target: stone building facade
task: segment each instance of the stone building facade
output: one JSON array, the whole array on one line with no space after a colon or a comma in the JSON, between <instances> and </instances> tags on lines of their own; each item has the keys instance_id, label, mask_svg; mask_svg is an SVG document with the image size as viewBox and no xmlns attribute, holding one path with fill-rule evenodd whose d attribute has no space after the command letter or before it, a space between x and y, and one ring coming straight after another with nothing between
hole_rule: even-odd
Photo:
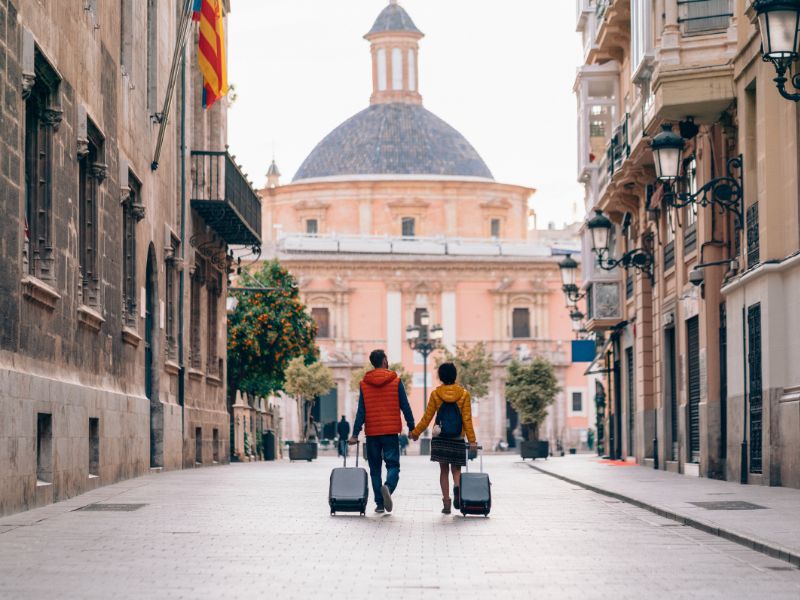
<instances>
[{"instance_id":1,"label":"stone building facade","mask_svg":"<svg viewBox=\"0 0 800 600\"><path fill-rule=\"evenodd\" d=\"M586 55L575 84L579 110L579 179L586 187L587 223L600 210L614 222L612 248L617 259L629 250L646 249L653 262L652 276L635 269L602 269L593 250L588 226L584 231L584 286L588 329L600 333L606 341L592 368L605 373L604 406L605 451L611 456L690 475L730 479L754 484L800 486L800 406L790 365L795 355L791 336L800 329L789 310L796 290L793 259L798 247L796 110L774 90L772 66L760 60L758 35L749 1L705 0L690 3L673 0L577 0L578 29ZM684 199L724 176L743 183L742 205L731 210L695 203L677 208L656 178L651 142L666 124L682 137L685 145L678 179L673 185Z\"/></svg>"},{"instance_id":2,"label":"stone building facade","mask_svg":"<svg viewBox=\"0 0 800 600\"><path fill-rule=\"evenodd\" d=\"M76 3L69 11L59 3L3 0L0 4L2 168L0 200L4 217L0 223L0 439L0 515L67 498L104 484L147 473L151 468L173 469L228 460L229 421L224 380L226 259L229 240L200 199L223 208L231 199L205 192L202 160L225 162L226 117L224 101L205 113L199 108L201 83L190 36L178 82L158 170L151 168L167 88L182 2ZM195 156L196 151L219 151L212 156ZM251 190L250 202L257 208L259 200Z\"/></svg>"},{"instance_id":3,"label":"stone building facade","mask_svg":"<svg viewBox=\"0 0 800 600\"><path fill-rule=\"evenodd\" d=\"M531 188L497 182L477 152L460 133L424 108L418 85L420 31L403 8L393 1L383 10L366 37L371 46L373 91L370 106L339 126L313 150L290 183L282 186L276 165L270 167L267 186L262 191L264 242L298 279L302 296L317 322L323 359L334 371L337 387L318 402L317 415L323 426L322 437L332 437L333 424L343 413L352 423L358 396L351 389L351 373L366 366L371 349L386 348L391 362L401 362L412 376L411 405L418 418L423 411L425 374L422 357L406 346L406 326L418 324L423 311L443 327L445 346L484 342L497 363L486 398L475 398L478 437L488 450L514 438L517 424L504 399L505 370L512 359L543 355L552 360L563 389L541 433L553 442L577 448L584 447L589 422L594 422L588 400L590 389L581 367L570 364L571 327L559 289L558 254L577 248L576 231L529 232ZM428 365L428 392L436 385L433 364Z\"/></svg>"}]
</instances>

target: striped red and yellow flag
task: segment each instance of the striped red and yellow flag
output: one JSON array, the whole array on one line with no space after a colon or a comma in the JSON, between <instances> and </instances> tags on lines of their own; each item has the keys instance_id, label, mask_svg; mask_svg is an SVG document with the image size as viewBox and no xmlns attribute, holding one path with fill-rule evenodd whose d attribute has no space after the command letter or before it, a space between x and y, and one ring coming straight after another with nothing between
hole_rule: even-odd
<instances>
[{"instance_id":1,"label":"striped red and yellow flag","mask_svg":"<svg viewBox=\"0 0 800 600\"><path fill-rule=\"evenodd\" d=\"M211 107L214 103L228 92L227 65L225 49L224 26L222 10L222 0L194 0L193 19L199 22L199 37L198 60L200 69L204 78L203 99L204 108Z\"/></svg>"}]
</instances>

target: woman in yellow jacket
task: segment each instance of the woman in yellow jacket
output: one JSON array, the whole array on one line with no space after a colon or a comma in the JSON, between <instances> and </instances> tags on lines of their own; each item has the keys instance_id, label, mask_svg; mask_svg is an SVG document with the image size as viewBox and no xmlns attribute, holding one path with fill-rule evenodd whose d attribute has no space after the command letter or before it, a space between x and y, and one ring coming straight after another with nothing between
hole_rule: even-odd
<instances>
[{"instance_id":1,"label":"woman in yellow jacket","mask_svg":"<svg viewBox=\"0 0 800 600\"><path fill-rule=\"evenodd\" d=\"M463 438L466 436L473 451L477 448L476 438L472 422L470 394L462 387L456 383L457 369L453 363L443 363L438 370L438 376L442 384L432 392L424 416L410 435L413 440L417 440L436 415L436 419L431 446L431 461L440 463L440 483L443 496L443 514L450 514L453 503L459 508L459 493L461 470L466 464L466 445ZM452 502L449 493L449 475L452 471L454 489Z\"/></svg>"}]
</instances>

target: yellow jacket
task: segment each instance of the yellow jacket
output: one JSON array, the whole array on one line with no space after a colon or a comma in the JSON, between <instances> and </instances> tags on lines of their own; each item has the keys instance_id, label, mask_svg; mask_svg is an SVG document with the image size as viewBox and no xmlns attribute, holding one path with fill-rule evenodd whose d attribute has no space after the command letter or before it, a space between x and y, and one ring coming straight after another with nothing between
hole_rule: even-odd
<instances>
[{"instance_id":1,"label":"yellow jacket","mask_svg":"<svg viewBox=\"0 0 800 600\"><path fill-rule=\"evenodd\" d=\"M433 419L443 403L456 403L461 413L463 425L461 436L466 436L470 443L476 443L476 438L472 422L471 409L471 400L470 395L464 388L457 384L451 385L442 385L432 391L431 395L424 415L413 431L412 436L419 436L428 426Z\"/></svg>"}]
</instances>

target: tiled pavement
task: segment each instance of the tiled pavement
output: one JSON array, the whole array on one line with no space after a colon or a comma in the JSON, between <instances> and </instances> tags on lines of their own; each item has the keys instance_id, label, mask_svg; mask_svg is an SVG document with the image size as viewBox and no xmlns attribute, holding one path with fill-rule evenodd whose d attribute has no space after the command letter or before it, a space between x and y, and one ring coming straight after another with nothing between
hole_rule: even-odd
<instances>
[{"instance_id":1,"label":"tiled pavement","mask_svg":"<svg viewBox=\"0 0 800 600\"><path fill-rule=\"evenodd\" d=\"M326 501L328 471L338 463L331 457L311 463L257 463L158 474L102 488L69 501L0 520L0 598L371 598L578 598L725 598L800 599L800 571L783 562L532 470L513 456L496 456L485 460L493 481L495 507L489 519L441 516L436 467L420 457L405 457L394 515L329 517ZM95 512L74 510L93 503L142 503L147 505L132 512Z\"/></svg>"},{"instance_id":2,"label":"tiled pavement","mask_svg":"<svg viewBox=\"0 0 800 600\"><path fill-rule=\"evenodd\" d=\"M741 543L760 548L771 555L780 557L800 567L800 489L751 485L687 476L626 464L604 461L590 455L577 455L529 462L530 466L567 480L649 508L659 514L690 523L705 530L718 531L729 539L736 539ZM723 503L727 502L746 503L760 508L748 510L720 510L705 508L707 503Z\"/></svg>"}]
</instances>

